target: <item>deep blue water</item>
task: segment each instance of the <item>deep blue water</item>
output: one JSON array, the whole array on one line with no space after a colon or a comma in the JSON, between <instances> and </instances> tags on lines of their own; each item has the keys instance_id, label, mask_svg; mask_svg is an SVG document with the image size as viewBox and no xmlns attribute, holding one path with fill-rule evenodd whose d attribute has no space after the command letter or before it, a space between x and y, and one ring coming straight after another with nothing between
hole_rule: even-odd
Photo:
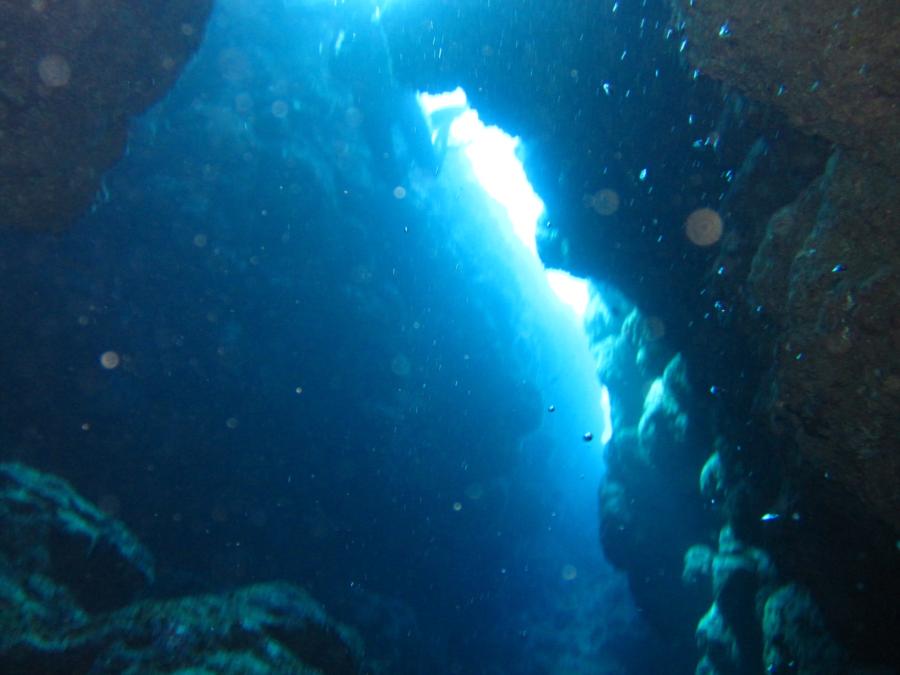
<instances>
[{"instance_id":1,"label":"deep blue water","mask_svg":"<svg viewBox=\"0 0 900 675\"><path fill-rule=\"evenodd\" d=\"M132 125L127 156L108 174L94 208L62 235L2 232L0 264L21 291L4 294L6 404L0 407L3 446L31 463L63 475L86 495L120 517L154 551L160 568L154 594L168 595L225 589L258 580L285 579L304 585L334 615L362 631L371 655L409 673L609 672L653 660L624 582L603 560L597 540L596 490L603 473L599 391L580 325L526 271L526 255L495 231L476 190L448 167L438 178L420 175L406 199L398 200L378 182L379 161L366 154L374 142L346 119L352 92L322 55L333 45L338 18L326 11L284 15L233 2L219 7L200 51L169 96ZM103 369L99 355L111 350L121 357L117 368ZM271 113L285 101L291 114Z\"/></svg>"}]
</instances>

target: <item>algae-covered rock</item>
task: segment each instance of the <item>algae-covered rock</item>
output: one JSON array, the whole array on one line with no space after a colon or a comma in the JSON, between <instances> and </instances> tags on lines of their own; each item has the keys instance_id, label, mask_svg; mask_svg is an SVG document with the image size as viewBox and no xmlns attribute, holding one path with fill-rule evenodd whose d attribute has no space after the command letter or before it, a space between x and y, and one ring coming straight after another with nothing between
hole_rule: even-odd
<instances>
[{"instance_id":1,"label":"algae-covered rock","mask_svg":"<svg viewBox=\"0 0 900 675\"><path fill-rule=\"evenodd\" d=\"M37 635L19 625L17 640L9 640L0 651L0 670L5 673L68 673L151 675L167 673L272 674L302 674L347 675L359 672L362 650L359 638L349 629L332 621L317 603L302 590L289 584L270 583L253 586L229 593L181 598L167 601L143 601L109 614L100 615L78 626L60 626L55 634Z\"/></svg>"},{"instance_id":2,"label":"algae-covered rock","mask_svg":"<svg viewBox=\"0 0 900 675\"><path fill-rule=\"evenodd\" d=\"M608 560L627 572L633 595L650 621L662 629L675 644L681 643L686 654L692 639L692 628L709 603L698 583L681 584L684 575L700 576L693 568L685 572L684 552L696 541L711 538L705 511L695 485L702 460L701 448L709 447L701 426L688 423L695 409L683 360L678 356L654 360L667 351L652 323L635 312L621 323L619 335L608 341L601 361L603 372L616 376L607 381L615 405L622 389L646 393L641 404L622 407L611 443L606 447L607 477L600 489L601 539ZM637 357L649 340L655 357L640 364ZM661 370L644 370L653 361Z\"/></svg>"},{"instance_id":3,"label":"algae-covered rock","mask_svg":"<svg viewBox=\"0 0 900 675\"><path fill-rule=\"evenodd\" d=\"M358 672L361 647L355 633L331 620L319 605L302 590L289 584L271 583L252 586L227 594L190 597L158 602L141 602L101 618L95 625L68 640L80 650L94 652L91 673L122 673L147 674L180 672L247 673L317 673L340 675Z\"/></svg>"},{"instance_id":4,"label":"algae-covered rock","mask_svg":"<svg viewBox=\"0 0 900 675\"><path fill-rule=\"evenodd\" d=\"M826 629L820 613L806 590L795 584L788 584L773 592L765 602L762 619L764 642L763 660L767 673L796 673L800 675L834 675L847 672L846 657L840 648L836 645Z\"/></svg>"},{"instance_id":5,"label":"algae-covered rock","mask_svg":"<svg viewBox=\"0 0 900 675\"><path fill-rule=\"evenodd\" d=\"M737 639L715 603L714 603L697 624L696 637L698 647L704 654L698 667L697 672L726 674L740 672L743 655L740 650Z\"/></svg>"},{"instance_id":6,"label":"algae-covered rock","mask_svg":"<svg viewBox=\"0 0 900 675\"><path fill-rule=\"evenodd\" d=\"M35 579L37 575L54 583L77 601L80 606L90 611L118 608L134 599L135 595L154 580L154 563L152 555L125 526L83 498L64 480L15 463L0 464L0 548L6 573L21 579Z\"/></svg>"},{"instance_id":7,"label":"algae-covered rock","mask_svg":"<svg viewBox=\"0 0 900 675\"><path fill-rule=\"evenodd\" d=\"M698 544L690 547L686 552L684 558L684 565L682 575L682 580L685 584L692 585L697 585L703 580L710 578L712 570L712 565L715 554L710 547Z\"/></svg>"},{"instance_id":8,"label":"algae-covered rock","mask_svg":"<svg viewBox=\"0 0 900 675\"><path fill-rule=\"evenodd\" d=\"M78 495L66 481L18 464L0 464L0 673L20 674L190 673L318 673L339 675L359 672L362 650L359 638L349 629L333 621L301 588L285 583L260 584L228 593L126 604L153 579L153 560L148 550L121 524Z\"/></svg>"},{"instance_id":9,"label":"algae-covered rock","mask_svg":"<svg viewBox=\"0 0 900 675\"><path fill-rule=\"evenodd\" d=\"M722 501L725 495L726 490L724 482L723 471L721 462L721 458L718 452L714 452L707 460L702 469L700 475L699 484L700 492L705 499L712 504Z\"/></svg>"}]
</instances>

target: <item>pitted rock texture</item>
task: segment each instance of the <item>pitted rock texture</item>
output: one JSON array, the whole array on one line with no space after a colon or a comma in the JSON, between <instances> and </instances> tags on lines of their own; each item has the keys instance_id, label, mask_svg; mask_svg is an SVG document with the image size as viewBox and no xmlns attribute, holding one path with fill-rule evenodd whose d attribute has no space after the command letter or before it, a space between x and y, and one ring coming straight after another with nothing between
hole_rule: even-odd
<instances>
[{"instance_id":1,"label":"pitted rock texture","mask_svg":"<svg viewBox=\"0 0 900 675\"><path fill-rule=\"evenodd\" d=\"M1 0L0 5L0 226L12 225L40 229L58 229L67 225L91 203L101 186L102 173L122 155L126 145L128 120L160 98L171 86L200 41L212 4L211 0L171 0L150 4L137 1L95 0L91 2L33 1Z\"/></svg>"},{"instance_id":2,"label":"pitted rock texture","mask_svg":"<svg viewBox=\"0 0 900 675\"><path fill-rule=\"evenodd\" d=\"M896 215L900 204L893 181L876 167L842 156L833 157L824 175L798 201L774 214L755 258L749 279L753 297L778 327L773 357L770 410L776 428L794 441L803 462L814 470L820 483L835 482L870 512L900 532L900 457L895 444L900 435L900 274L900 238L896 233Z\"/></svg>"},{"instance_id":3,"label":"pitted rock texture","mask_svg":"<svg viewBox=\"0 0 900 675\"><path fill-rule=\"evenodd\" d=\"M900 61L900 6L892 0L849 2L842 0L818 0L812 3L784 2L769 0L741 4L726 0L673 0L677 24L683 21L690 62L712 77L728 82L758 101L763 101L784 112L793 126L825 137L858 155L872 160L896 176L900 160L900 80L897 76L897 65Z\"/></svg>"}]
</instances>

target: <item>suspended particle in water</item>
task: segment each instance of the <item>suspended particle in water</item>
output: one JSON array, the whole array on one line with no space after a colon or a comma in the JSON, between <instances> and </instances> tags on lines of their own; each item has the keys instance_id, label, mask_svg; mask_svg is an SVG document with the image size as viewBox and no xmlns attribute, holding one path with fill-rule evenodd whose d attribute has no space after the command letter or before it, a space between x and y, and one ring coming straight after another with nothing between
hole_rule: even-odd
<instances>
[{"instance_id":1,"label":"suspended particle in water","mask_svg":"<svg viewBox=\"0 0 900 675\"><path fill-rule=\"evenodd\" d=\"M225 506L220 504L218 504L213 506L210 513L210 517L213 522L219 523L223 523L227 521L229 517L228 512Z\"/></svg>"},{"instance_id":2,"label":"suspended particle in water","mask_svg":"<svg viewBox=\"0 0 900 675\"><path fill-rule=\"evenodd\" d=\"M99 360L102 367L109 370L115 369L120 363L120 358L118 353L114 351L107 351L102 353Z\"/></svg>"},{"instance_id":3,"label":"suspended particle in water","mask_svg":"<svg viewBox=\"0 0 900 675\"><path fill-rule=\"evenodd\" d=\"M574 580L577 576L577 569L574 565L570 564L565 564L562 568L561 572L561 576L563 580L568 581Z\"/></svg>"},{"instance_id":4,"label":"suspended particle in water","mask_svg":"<svg viewBox=\"0 0 900 675\"><path fill-rule=\"evenodd\" d=\"M402 354L397 354L392 358L391 365L391 371L396 375L402 377L406 377L410 375L412 367L408 358Z\"/></svg>"},{"instance_id":5,"label":"suspended particle in water","mask_svg":"<svg viewBox=\"0 0 900 675\"><path fill-rule=\"evenodd\" d=\"M462 510L462 503L458 501L457 501L453 503L452 507L455 512L458 512Z\"/></svg>"},{"instance_id":6,"label":"suspended particle in water","mask_svg":"<svg viewBox=\"0 0 900 675\"><path fill-rule=\"evenodd\" d=\"M254 102L252 97L249 93L243 92L235 96L234 103L235 109L238 113L243 114L249 113L253 110Z\"/></svg>"},{"instance_id":7,"label":"suspended particle in water","mask_svg":"<svg viewBox=\"0 0 900 675\"><path fill-rule=\"evenodd\" d=\"M232 83L237 83L248 80L253 74L253 68L251 60L245 51L235 48L226 48L220 52L217 58L219 70L223 78Z\"/></svg>"},{"instance_id":8,"label":"suspended particle in water","mask_svg":"<svg viewBox=\"0 0 900 675\"><path fill-rule=\"evenodd\" d=\"M609 216L615 213L620 207L620 198L617 192L608 188L604 188L590 195L586 195L583 199L585 206L592 209L598 214L602 216Z\"/></svg>"},{"instance_id":9,"label":"suspended particle in water","mask_svg":"<svg viewBox=\"0 0 900 675\"><path fill-rule=\"evenodd\" d=\"M358 128L363 124L364 118L362 111L358 108L351 106L344 112L344 120L347 125L352 128Z\"/></svg>"},{"instance_id":10,"label":"suspended particle in water","mask_svg":"<svg viewBox=\"0 0 900 675\"><path fill-rule=\"evenodd\" d=\"M397 185L393 190L393 195L396 199L401 200L405 198L407 193L406 189L401 185Z\"/></svg>"},{"instance_id":11,"label":"suspended particle in water","mask_svg":"<svg viewBox=\"0 0 900 675\"><path fill-rule=\"evenodd\" d=\"M593 436L592 432L587 432L583 434L583 438L584 442L590 442L593 440Z\"/></svg>"},{"instance_id":12,"label":"suspended particle in water","mask_svg":"<svg viewBox=\"0 0 900 675\"><path fill-rule=\"evenodd\" d=\"M721 216L711 208L701 208L692 212L685 221L685 234L692 244L703 247L710 246L716 243L721 239L723 232L723 222Z\"/></svg>"},{"instance_id":13,"label":"suspended particle in water","mask_svg":"<svg viewBox=\"0 0 900 675\"><path fill-rule=\"evenodd\" d=\"M547 411L551 413L555 412L556 408L556 406L551 404L551 405L548 406Z\"/></svg>"},{"instance_id":14,"label":"suspended particle in water","mask_svg":"<svg viewBox=\"0 0 900 675\"><path fill-rule=\"evenodd\" d=\"M71 77L71 69L67 60L59 54L50 54L41 58L38 63L38 73L42 83L49 87L56 88L68 85Z\"/></svg>"},{"instance_id":15,"label":"suspended particle in water","mask_svg":"<svg viewBox=\"0 0 900 675\"><path fill-rule=\"evenodd\" d=\"M484 488L482 484L477 482L473 483L466 487L465 493L467 498L471 500L476 501L482 498L484 494Z\"/></svg>"},{"instance_id":16,"label":"suspended particle in water","mask_svg":"<svg viewBox=\"0 0 900 675\"><path fill-rule=\"evenodd\" d=\"M273 102L271 106L271 111L274 117L280 119L284 119L288 116L289 110L289 106L287 102L280 99Z\"/></svg>"},{"instance_id":17,"label":"suspended particle in water","mask_svg":"<svg viewBox=\"0 0 900 675\"><path fill-rule=\"evenodd\" d=\"M193 243L196 247L201 248L205 247L208 242L208 238L206 234L198 233L193 238Z\"/></svg>"},{"instance_id":18,"label":"suspended particle in water","mask_svg":"<svg viewBox=\"0 0 900 675\"><path fill-rule=\"evenodd\" d=\"M231 417L227 419L225 424L228 429L236 429L238 426L238 419L234 417Z\"/></svg>"}]
</instances>

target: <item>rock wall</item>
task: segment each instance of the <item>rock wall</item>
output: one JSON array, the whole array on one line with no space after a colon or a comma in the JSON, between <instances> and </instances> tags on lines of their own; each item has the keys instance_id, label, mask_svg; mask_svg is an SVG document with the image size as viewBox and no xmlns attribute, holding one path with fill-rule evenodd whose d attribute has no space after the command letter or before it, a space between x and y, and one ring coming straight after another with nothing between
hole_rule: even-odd
<instances>
[{"instance_id":1,"label":"rock wall","mask_svg":"<svg viewBox=\"0 0 900 675\"><path fill-rule=\"evenodd\" d=\"M135 0L68 3L55 0L36 0L32 2L0 1L0 226L18 226L37 229L58 229L66 226L89 206L101 187L102 175L126 149L128 121L166 93L199 43L213 0L169 0L151 5Z\"/></svg>"},{"instance_id":2,"label":"rock wall","mask_svg":"<svg viewBox=\"0 0 900 675\"><path fill-rule=\"evenodd\" d=\"M598 347L609 339L620 342L622 359L601 369L620 412L610 454L610 481L601 494L604 543L611 558L628 571L636 594L660 625L681 641L702 616L686 619L666 599L684 597L675 561L690 551L710 563L739 549L769 569L742 572L754 601L741 616L718 607L703 622L701 657L720 671L771 667L843 673L844 663L770 657L773 631L791 635L797 651L809 654L816 630L774 629L777 617L804 615L803 626L820 626L846 648L848 663L896 664L900 659L891 637L900 624L897 611L885 598L896 597L898 482L896 447L896 288L898 125L896 65L900 11L895 3L747 3L674 1L631 4L599 1L534 5L524 0L487 8L484 3L454 0L427 14L413 8L394 20L391 36L400 75L424 89L463 85L482 114L528 140L527 168L549 211L540 247L544 260L615 287L638 308L668 359L647 369L638 360L645 341L633 342L633 328L593 328ZM657 444L680 451L667 459L695 479L665 472L642 449L640 425L647 394L677 352L690 385L683 411L708 437L696 447L673 436ZM687 218L697 208L713 208L723 220L721 241L702 247L684 237ZM698 592L684 607L718 602L719 592ZM711 637L717 626L735 635L721 651ZM672 512L700 514L674 531ZM734 545L721 549L721 532L727 527Z\"/></svg>"},{"instance_id":3,"label":"rock wall","mask_svg":"<svg viewBox=\"0 0 900 675\"><path fill-rule=\"evenodd\" d=\"M897 274L898 58L900 10L893 1L735 4L725 0L648 2L638 10L610 1L494 4L457 0L429 9L413 7L388 18L398 75L407 82L427 89L464 85L485 116L530 139L529 169L550 213L542 254L549 261L616 286L639 308L641 315L597 332L598 343L612 335L628 367L618 388L612 371L602 373L623 409L610 455L610 481L603 490L604 541L611 559L629 571L636 593L666 631L684 641L697 624L701 672L751 672L764 664L775 672L847 672L849 662L896 665L898 534L897 403L900 377ZM210 2L171 2L149 14L141 5L104 2L69 4L0 2L0 222L38 228L61 227L90 204L104 171L125 148L125 122L166 90L199 40ZM693 210L713 204L725 221L719 245L700 249L685 241L682 224ZM69 615L88 612L69 596ZM673 614L671 596L685 599Z\"/></svg>"},{"instance_id":4,"label":"rock wall","mask_svg":"<svg viewBox=\"0 0 900 675\"><path fill-rule=\"evenodd\" d=\"M755 100L762 101L784 112L792 126L823 136L863 159L874 163L896 176L900 160L900 118L897 114L900 86L896 71L900 56L900 11L892 0L856 3L839 0L820 0L803 6L771 0L751 3L736 3L725 0L670 0L675 12L675 22L682 26L689 43L687 52L691 63L712 77L736 87Z\"/></svg>"},{"instance_id":5,"label":"rock wall","mask_svg":"<svg viewBox=\"0 0 900 675\"><path fill-rule=\"evenodd\" d=\"M824 614L824 623L863 661L898 664L900 657L890 636L900 623L896 607L884 599L900 592L893 571L900 559L896 544L900 526L900 458L897 453L898 359L898 210L900 199L896 186L898 131L896 110L900 94L891 63L897 63L900 11L894 3L853 4L824 2L814 10L770 2L738 7L731 3L675 3L675 18L689 39L688 57L693 65L785 113L789 124L805 133L822 135L839 145L818 178L782 208L761 209L752 184L765 186L771 178L748 167L745 186L736 186L727 202L730 216L752 233L740 242L726 241L712 267L733 269L732 280L720 280L709 270L712 292L736 307L730 326L753 355L761 376L730 378L730 387L742 387L747 394L726 397L730 405L719 409L719 427L731 440L720 456L731 499L729 514L745 537L758 537L787 577L807 584ZM747 506L755 504L770 516L758 529L750 525ZM734 431L749 407L753 412L754 438ZM765 481L754 481L747 476L752 471L768 474Z\"/></svg>"}]
</instances>

